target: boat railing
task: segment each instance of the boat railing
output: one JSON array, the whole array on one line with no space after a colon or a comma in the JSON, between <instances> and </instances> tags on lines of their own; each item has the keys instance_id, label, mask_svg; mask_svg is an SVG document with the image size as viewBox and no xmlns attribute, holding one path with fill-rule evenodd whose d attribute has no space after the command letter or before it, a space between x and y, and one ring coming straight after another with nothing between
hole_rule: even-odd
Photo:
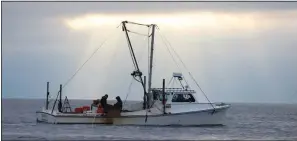
<instances>
[{"instance_id":1,"label":"boat railing","mask_svg":"<svg viewBox=\"0 0 297 141\"><path fill-rule=\"evenodd\" d=\"M168 92L172 92L177 93L175 92L188 93L195 93L195 90L184 89L182 88L165 88L165 92L168 93ZM164 89L160 88L152 88L152 90L162 91Z\"/></svg>"}]
</instances>

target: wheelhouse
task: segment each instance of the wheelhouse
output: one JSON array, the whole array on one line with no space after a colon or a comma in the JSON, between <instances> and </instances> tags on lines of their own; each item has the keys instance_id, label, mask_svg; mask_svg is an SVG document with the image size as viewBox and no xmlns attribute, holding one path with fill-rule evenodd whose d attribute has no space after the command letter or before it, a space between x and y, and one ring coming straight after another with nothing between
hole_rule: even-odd
<instances>
[{"instance_id":1,"label":"wheelhouse","mask_svg":"<svg viewBox=\"0 0 297 141\"><path fill-rule=\"evenodd\" d=\"M165 101L168 102L172 103L189 102L197 102L197 101L194 95L192 95L196 92L193 90L189 90L181 88L165 88ZM162 88L153 88L152 90L154 98L154 100L158 100L163 101L163 92Z\"/></svg>"}]
</instances>

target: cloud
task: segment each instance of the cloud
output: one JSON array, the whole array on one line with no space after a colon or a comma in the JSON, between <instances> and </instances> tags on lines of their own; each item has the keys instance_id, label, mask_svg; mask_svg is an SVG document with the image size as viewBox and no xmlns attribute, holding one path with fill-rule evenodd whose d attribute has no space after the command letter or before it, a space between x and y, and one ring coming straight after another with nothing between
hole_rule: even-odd
<instances>
[{"instance_id":1,"label":"cloud","mask_svg":"<svg viewBox=\"0 0 297 141\"><path fill-rule=\"evenodd\" d=\"M45 94L45 87L46 81L50 81L52 95L58 90L59 84L66 82L107 36L111 38L74 78L65 89L64 93L71 98L97 98L108 92L112 97L119 95L125 98L131 79L130 74L133 69L131 60L123 32L115 28L123 18L148 22L158 22L161 34L165 35L212 101L243 102L296 102L297 98L292 95L296 90L297 69L296 46L297 5L293 2L288 3L276 2L225 2L215 3L191 2L187 3L177 2L164 3L160 2L151 3L145 2L86 2L3 2L2 19L3 83L3 97L33 97L43 98ZM156 39L153 86L159 87L162 79L170 80L172 72L179 71L163 43L159 32L157 32ZM140 61L141 68L147 75L147 39L141 36L131 35L132 44ZM129 99L141 99L142 95L140 84L134 82L132 91L129 95ZM183 71L192 88L198 89L188 76L187 71ZM148 33L146 28L128 27L142 33ZM107 19L111 24L101 25L96 23L106 22ZM199 99L203 100L202 94L198 91Z\"/></svg>"}]
</instances>

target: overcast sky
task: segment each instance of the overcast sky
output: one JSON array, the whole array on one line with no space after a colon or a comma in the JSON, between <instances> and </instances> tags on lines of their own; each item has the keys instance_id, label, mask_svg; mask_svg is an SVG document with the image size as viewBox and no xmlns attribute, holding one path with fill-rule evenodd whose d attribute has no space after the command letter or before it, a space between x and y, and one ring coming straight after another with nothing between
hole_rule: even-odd
<instances>
[{"instance_id":1,"label":"overcast sky","mask_svg":"<svg viewBox=\"0 0 297 141\"><path fill-rule=\"evenodd\" d=\"M99 98L106 93L112 98L118 95L125 99L131 79L130 74L133 70L132 64L124 34L118 26L122 20L157 24L161 30L156 30L156 36L153 83L153 87L161 87L163 77L169 82L173 72L179 72L166 47L162 40L161 35L165 37L182 59L186 66L212 101L235 102L274 102L297 103L297 2L184 2L108 2L2 2L2 9L2 92L4 98L44 98L46 93L46 82L51 81L50 90L54 96L57 92L60 84L64 84L103 41L108 39L102 47L77 75L68 83L63 92L70 98ZM148 49L148 39L144 36L131 34L131 38L141 70L147 75ZM133 81L131 91L127 99L140 100L143 94L139 83ZM180 67L191 88L196 90L199 101L204 99L201 93L179 61ZM148 28L128 25L129 29L147 35Z\"/></svg>"}]
</instances>

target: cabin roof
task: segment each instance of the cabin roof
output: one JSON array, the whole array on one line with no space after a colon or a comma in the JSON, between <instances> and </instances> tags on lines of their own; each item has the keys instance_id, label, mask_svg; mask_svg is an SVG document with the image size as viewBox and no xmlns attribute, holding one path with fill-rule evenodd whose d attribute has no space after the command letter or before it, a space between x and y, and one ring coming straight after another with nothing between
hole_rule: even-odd
<instances>
[{"instance_id":1,"label":"cabin roof","mask_svg":"<svg viewBox=\"0 0 297 141\"><path fill-rule=\"evenodd\" d=\"M180 93L195 93L195 90L188 89L178 88L165 88L165 92L168 93L172 92L177 94ZM162 91L164 89L162 88L152 88L152 90Z\"/></svg>"}]
</instances>

